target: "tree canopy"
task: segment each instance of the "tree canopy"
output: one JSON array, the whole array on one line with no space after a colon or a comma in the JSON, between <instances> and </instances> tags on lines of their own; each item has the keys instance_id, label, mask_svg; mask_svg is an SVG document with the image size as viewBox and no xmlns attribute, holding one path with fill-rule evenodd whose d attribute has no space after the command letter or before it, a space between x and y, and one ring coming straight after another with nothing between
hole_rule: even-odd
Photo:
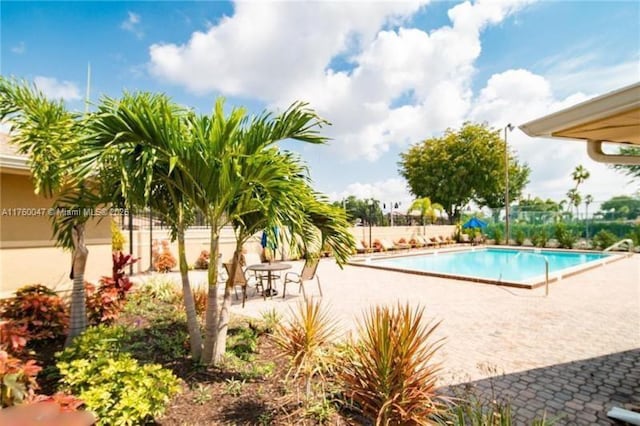
<instances>
[{"instance_id":1,"label":"tree canopy","mask_svg":"<svg viewBox=\"0 0 640 426\"><path fill-rule=\"evenodd\" d=\"M635 219L640 216L640 197L635 197L623 195L619 196L615 196L601 204L600 209L604 214L605 219Z\"/></svg>"},{"instance_id":2,"label":"tree canopy","mask_svg":"<svg viewBox=\"0 0 640 426\"><path fill-rule=\"evenodd\" d=\"M505 142L501 139L499 130L492 129L485 124L466 123L458 130L448 129L442 137L428 139L413 145L405 152L400 155L399 172L407 181L411 192L418 198L429 197L432 202L442 205L450 220L455 221L459 216L461 209L471 201L475 201L480 206L484 206L494 209L504 207L505 177ZM510 199L518 199L528 181L530 170L526 164L519 163L514 154L509 151L509 191Z\"/></svg>"}]
</instances>

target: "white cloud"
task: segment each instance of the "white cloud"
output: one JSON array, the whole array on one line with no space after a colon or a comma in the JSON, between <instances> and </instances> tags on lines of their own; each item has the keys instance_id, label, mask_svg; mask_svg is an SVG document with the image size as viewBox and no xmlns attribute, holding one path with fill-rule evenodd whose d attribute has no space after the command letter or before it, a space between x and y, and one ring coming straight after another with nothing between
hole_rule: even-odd
<instances>
[{"instance_id":1,"label":"white cloud","mask_svg":"<svg viewBox=\"0 0 640 426\"><path fill-rule=\"evenodd\" d=\"M404 179L398 178L391 178L384 180L371 183L367 183L355 182L348 185L344 191L331 193L327 196L333 201L339 201L351 195L361 199L373 198L388 206L392 203L399 203L398 210L403 211L407 210L413 199L409 193Z\"/></svg>"},{"instance_id":2,"label":"white cloud","mask_svg":"<svg viewBox=\"0 0 640 426\"><path fill-rule=\"evenodd\" d=\"M233 14L202 31L194 32L185 44L155 44L150 47L149 71L158 79L182 86L197 94L217 93L259 99L277 110L298 99L306 101L334 125L326 130L333 141L331 149L342 158L375 161L394 147L402 147L469 120L486 121L493 126L516 125L578 102L638 75L638 61L633 61L606 68L584 67L594 61L594 56L580 56L560 70L552 59L547 66L549 74L537 75L525 69L507 70L492 76L475 96L471 89L475 71L474 63L482 52L481 33L484 28L500 23L529 4L530 0L482 0L457 4L448 11L450 24L430 31L407 27L407 21L429 2L369 2L365 8L362 2L236 2ZM569 170L580 162L592 170L593 178L585 186L585 191L604 197L608 189L602 184L623 181L614 172L587 159L581 142L532 140L517 130L509 135L510 144L533 169L530 190L534 195L562 197L571 184ZM335 198L350 193L360 197L372 196L379 199L410 198L401 177L371 184L354 182ZM332 66L336 57L351 64L348 71Z\"/></svg>"},{"instance_id":3,"label":"white cloud","mask_svg":"<svg viewBox=\"0 0 640 426\"><path fill-rule=\"evenodd\" d=\"M67 101L81 99L80 91L76 84L68 81L60 81L51 77L37 76L33 79L35 84L48 98L59 99L61 98Z\"/></svg>"},{"instance_id":4,"label":"white cloud","mask_svg":"<svg viewBox=\"0 0 640 426\"><path fill-rule=\"evenodd\" d=\"M144 32L140 28L141 19L140 15L130 11L127 14L127 18L122 22L120 26L121 28L134 34L137 38L141 38L144 36Z\"/></svg>"},{"instance_id":5,"label":"white cloud","mask_svg":"<svg viewBox=\"0 0 640 426\"><path fill-rule=\"evenodd\" d=\"M462 3L449 10L452 24L428 33L418 29L400 27L397 31L381 29L390 22L402 24L427 2L372 2L363 7L361 2L336 3L332 2L283 2L273 3L239 2L235 4L235 13L204 32L195 32L186 44L155 44L150 47L150 70L157 78L181 85L196 93L218 92L229 95L256 97L276 107L282 107L297 99L306 100L334 125L329 131L343 154L356 158L377 159L393 145L405 145L429 134L461 123L470 104L471 96L470 86L474 61L481 52L479 33L484 26L498 22L528 2L517 0L495 2L481 0L473 4ZM345 57L355 65L351 71L335 71L329 67L336 56ZM395 106L392 102L407 93L412 93L410 104Z\"/></svg>"},{"instance_id":6,"label":"white cloud","mask_svg":"<svg viewBox=\"0 0 640 426\"><path fill-rule=\"evenodd\" d=\"M24 41L20 41L18 44L12 47L11 46L11 51L16 54L22 54L26 52L26 45Z\"/></svg>"}]
</instances>

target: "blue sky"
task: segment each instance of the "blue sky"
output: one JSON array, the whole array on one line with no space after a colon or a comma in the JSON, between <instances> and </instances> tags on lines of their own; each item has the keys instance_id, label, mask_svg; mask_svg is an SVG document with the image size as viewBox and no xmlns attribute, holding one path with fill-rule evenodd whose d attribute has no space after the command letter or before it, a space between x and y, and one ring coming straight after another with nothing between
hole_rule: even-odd
<instances>
[{"instance_id":1,"label":"blue sky","mask_svg":"<svg viewBox=\"0 0 640 426\"><path fill-rule=\"evenodd\" d=\"M398 155L412 143L443 132L448 127L456 127L466 120L485 121L499 129L510 122L516 125L599 94L640 80L640 4L635 1L617 2L504 0L499 2L482 0L471 3L451 2L251 2L238 4L219 2L1 2L1 73L35 81L49 96L65 98L71 108L82 108L88 61L92 68L91 98L95 101L102 94L117 96L124 90L164 91L180 102L207 113L219 94L227 97L229 105L243 105L256 112L264 108L279 110L298 98L307 101L334 125L326 130L333 140L329 147L307 147L285 142L285 147L300 152L309 165L316 187L337 199L351 194L407 203L411 197L397 171ZM638 190L620 175L588 159L581 143L533 140L516 130L509 137L510 144L533 171L527 193L560 200L571 186L570 169L582 163L593 173L582 189L600 201L617 194Z\"/></svg>"}]
</instances>

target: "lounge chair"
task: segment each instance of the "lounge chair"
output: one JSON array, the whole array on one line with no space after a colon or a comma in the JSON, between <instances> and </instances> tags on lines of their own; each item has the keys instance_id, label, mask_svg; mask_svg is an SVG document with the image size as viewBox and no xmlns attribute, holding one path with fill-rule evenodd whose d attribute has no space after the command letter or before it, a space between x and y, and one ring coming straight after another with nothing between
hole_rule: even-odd
<instances>
[{"instance_id":1,"label":"lounge chair","mask_svg":"<svg viewBox=\"0 0 640 426\"><path fill-rule=\"evenodd\" d=\"M460 241L461 243L470 244L471 242L471 241L468 234L463 233L463 234L460 235Z\"/></svg>"},{"instance_id":2,"label":"lounge chair","mask_svg":"<svg viewBox=\"0 0 640 426\"><path fill-rule=\"evenodd\" d=\"M412 245L406 242L406 239L402 238L398 241L393 241L394 246L399 250L408 250L412 248Z\"/></svg>"},{"instance_id":3,"label":"lounge chair","mask_svg":"<svg viewBox=\"0 0 640 426\"><path fill-rule=\"evenodd\" d=\"M236 299L238 299L237 287L241 287L242 291L242 307L244 308L247 295L247 287L252 286L254 287L257 295L258 287L261 288L265 301L267 296L264 293L264 288L262 284L262 280L256 278L252 276L247 277L241 267L237 267L235 273L235 277L232 284L234 288ZM232 263L224 263L223 266L226 271L228 276L231 276Z\"/></svg>"},{"instance_id":4,"label":"lounge chair","mask_svg":"<svg viewBox=\"0 0 640 426\"><path fill-rule=\"evenodd\" d=\"M435 247L439 247L441 244L439 240L435 237L429 237L430 245L434 245Z\"/></svg>"},{"instance_id":5,"label":"lounge chair","mask_svg":"<svg viewBox=\"0 0 640 426\"><path fill-rule=\"evenodd\" d=\"M380 243L382 247L385 251L391 251L396 250L399 248L397 246L393 244L389 241L385 239L381 239L380 242Z\"/></svg>"},{"instance_id":6,"label":"lounge chair","mask_svg":"<svg viewBox=\"0 0 640 426\"><path fill-rule=\"evenodd\" d=\"M299 292L302 291L304 299L306 300L306 294L304 286L305 281L311 281L314 277L316 278L319 291L321 298L323 295L319 277L317 274L317 268L319 264L319 258L313 257L306 258L306 260L302 270L300 273L292 272L287 272L285 275L283 289L283 299L286 295L286 287L287 283L295 283L299 284Z\"/></svg>"},{"instance_id":7,"label":"lounge chair","mask_svg":"<svg viewBox=\"0 0 640 426\"><path fill-rule=\"evenodd\" d=\"M441 246L442 245L447 245L452 244L452 242L447 236L447 239L446 240L443 236L439 235L437 238Z\"/></svg>"},{"instance_id":8,"label":"lounge chair","mask_svg":"<svg viewBox=\"0 0 640 426\"><path fill-rule=\"evenodd\" d=\"M413 237L409 240L409 244L414 248L420 248L425 246L426 245L424 241L421 237Z\"/></svg>"},{"instance_id":9,"label":"lounge chair","mask_svg":"<svg viewBox=\"0 0 640 426\"><path fill-rule=\"evenodd\" d=\"M369 253L373 252L373 249L371 248L365 247L365 246L362 241L356 239L355 246L356 251L358 254Z\"/></svg>"}]
</instances>

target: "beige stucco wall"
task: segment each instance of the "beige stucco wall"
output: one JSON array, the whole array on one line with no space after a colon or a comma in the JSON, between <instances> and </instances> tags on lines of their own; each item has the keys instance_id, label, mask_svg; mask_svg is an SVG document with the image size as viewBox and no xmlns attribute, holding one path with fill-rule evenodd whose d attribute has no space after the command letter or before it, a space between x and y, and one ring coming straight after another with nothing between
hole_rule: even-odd
<instances>
[{"instance_id":1,"label":"beige stucco wall","mask_svg":"<svg viewBox=\"0 0 640 426\"><path fill-rule=\"evenodd\" d=\"M70 286L69 274L71 261L70 252L55 247L55 242L52 237L52 225L47 211L52 205L52 200L34 194L31 178L26 172L1 170L0 176L0 295L10 292L23 285L33 283L40 283L57 288L65 288ZM110 222L108 216L101 221L93 220L87 224L87 237L86 242L90 252L86 274L88 279L95 280L104 274L109 274L111 269L111 249Z\"/></svg>"},{"instance_id":2,"label":"beige stucco wall","mask_svg":"<svg viewBox=\"0 0 640 426\"><path fill-rule=\"evenodd\" d=\"M428 238L440 236L444 237L448 236L453 237L455 230L455 225L428 225L424 226L405 226L383 227L371 227L371 237L374 242L377 239L386 239L392 242L403 238L407 241L416 236L424 236ZM369 227L365 226L361 227L353 227L350 229L355 238L369 245Z\"/></svg>"}]
</instances>

